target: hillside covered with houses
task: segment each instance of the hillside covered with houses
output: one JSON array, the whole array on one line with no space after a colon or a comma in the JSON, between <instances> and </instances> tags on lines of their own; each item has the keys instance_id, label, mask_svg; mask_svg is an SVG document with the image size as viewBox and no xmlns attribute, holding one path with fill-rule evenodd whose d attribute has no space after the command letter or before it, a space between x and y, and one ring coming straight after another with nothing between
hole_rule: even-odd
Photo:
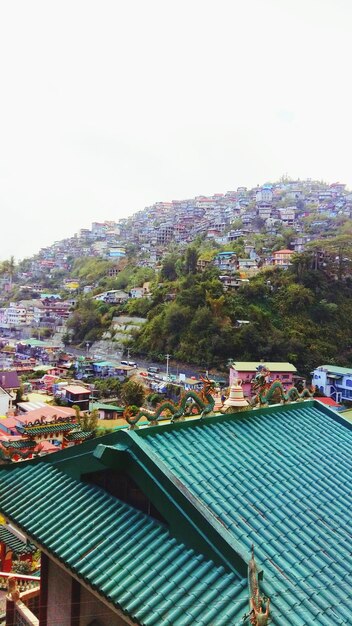
<instances>
[{"instance_id":1,"label":"hillside covered with houses","mask_svg":"<svg viewBox=\"0 0 352 626\"><path fill-rule=\"evenodd\" d=\"M241 187L227 193L181 201L159 202L123 220L92 223L91 229L82 229L70 239L59 241L39 251L35 257L23 260L16 265L12 258L2 264L0 282L0 332L20 337L59 338L66 345L91 346L100 340L108 341L113 347L158 360L167 352L177 359L204 367L219 366L232 358L256 359L260 357L275 360L284 358L293 362L304 375L322 361L331 361L338 357L341 366L349 364L352 342L349 305L352 219L352 195L343 184L284 179L250 189Z\"/></svg>"}]
</instances>

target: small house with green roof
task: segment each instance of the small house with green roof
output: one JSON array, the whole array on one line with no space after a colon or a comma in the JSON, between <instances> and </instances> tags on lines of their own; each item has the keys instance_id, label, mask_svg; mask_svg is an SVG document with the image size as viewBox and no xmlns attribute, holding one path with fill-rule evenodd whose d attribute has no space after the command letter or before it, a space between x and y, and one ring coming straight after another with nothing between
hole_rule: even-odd
<instances>
[{"instance_id":1,"label":"small house with green roof","mask_svg":"<svg viewBox=\"0 0 352 626\"><path fill-rule=\"evenodd\" d=\"M0 513L42 551L41 586L39 625L98 626L251 626L250 600L254 571L258 602L270 607L270 623L276 626L329 626L350 623L352 563L351 540L352 424L317 401L311 400L237 413L122 430L47 457L0 468ZM254 546L256 565L252 556Z\"/></svg>"},{"instance_id":2,"label":"small house with green roof","mask_svg":"<svg viewBox=\"0 0 352 626\"><path fill-rule=\"evenodd\" d=\"M293 377L297 374L297 370L295 366L288 362L269 362L262 361L248 362L232 361L230 367L229 386L233 384L235 379L240 379L242 382L243 391L245 396L250 396L252 393L252 381L258 372L258 368L263 366L269 371L268 382L272 382L276 380L280 380L284 387L292 386L294 379Z\"/></svg>"}]
</instances>

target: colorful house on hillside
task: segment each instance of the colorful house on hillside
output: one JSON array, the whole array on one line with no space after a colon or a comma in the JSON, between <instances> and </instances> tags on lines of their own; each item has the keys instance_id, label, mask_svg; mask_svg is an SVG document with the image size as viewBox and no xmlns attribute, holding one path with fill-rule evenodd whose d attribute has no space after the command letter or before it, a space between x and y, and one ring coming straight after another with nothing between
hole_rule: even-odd
<instances>
[{"instance_id":1,"label":"colorful house on hillside","mask_svg":"<svg viewBox=\"0 0 352 626\"><path fill-rule=\"evenodd\" d=\"M66 401L69 405L71 407L75 405L79 407L81 411L85 411L89 409L89 402L91 395L91 390L79 385L69 385L63 388L63 393Z\"/></svg>"},{"instance_id":2,"label":"colorful house on hillside","mask_svg":"<svg viewBox=\"0 0 352 626\"><path fill-rule=\"evenodd\" d=\"M26 462L0 470L0 513L42 550L39 626L53 624L115 626L131 625L150 626L250 626L253 620L252 606L264 608L274 626L329 626L350 623L352 562L350 529L352 466L352 424L318 402L310 400L291 404L129 430L121 430L81 445L78 464L76 451L66 450L39 460ZM257 587L253 594L253 576L248 580L248 570L255 576ZM254 544L256 566L251 555ZM16 602L10 606L16 614Z\"/></svg>"},{"instance_id":3,"label":"colorful house on hillside","mask_svg":"<svg viewBox=\"0 0 352 626\"><path fill-rule=\"evenodd\" d=\"M345 401L352 402L352 367L341 367L333 365L322 365L315 369L312 374L312 384L316 386L321 393L339 403Z\"/></svg>"},{"instance_id":4,"label":"colorful house on hillside","mask_svg":"<svg viewBox=\"0 0 352 626\"><path fill-rule=\"evenodd\" d=\"M247 397L252 395L252 381L258 372L258 367L265 366L269 370L270 374L268 382L272 382L275 380L280 380L285 388L289 387L293 385L294 376L297 372L295 366L287 362L265 362L261 361L257 362L241 362L237 361L231 363L229 378L229 386L233 385L235 379L239 379L242 380L242 386L244 394Z\"/></svg>"},{"instance_id":5,"label":"colorful house on hillside","mask_svg":"<svg viewBox=\"0 0 352 626\"><path fill-rule=\"evenodd\" d=\"M284 268L288 267L291 263L291 259L294 252L293 250L285 249L281 250L279 250L273 253L273 263L275 266L284 267Z\"/></svg>"},{"instance_id":6,"label":"colorful house on hillside","mask_svg":"<svg viewBox=\"0 0 352 626\"><path fill-rule=\"evenodd\" d=\"M15 401L16 396L16 392L20 389L21 383L17 371L13 370L0 370L0 386L4 392L5 392L9 395L10 399L8 407L8 410L12 408L12 403L14 399ZM7 398L6 401L7 404Z\"/></svg>"}]
</instances>

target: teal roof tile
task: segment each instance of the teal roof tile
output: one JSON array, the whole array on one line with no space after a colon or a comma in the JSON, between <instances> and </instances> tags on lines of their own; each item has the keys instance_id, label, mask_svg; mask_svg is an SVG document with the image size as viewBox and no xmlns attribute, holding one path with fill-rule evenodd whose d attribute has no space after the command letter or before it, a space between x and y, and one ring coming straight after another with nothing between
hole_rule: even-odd
<instances>
[{"instance_id":1,"label":"teal roof tile","mask_svg":"<svg viewBox=\"0 0 352 626\"><path fill-rule=\"evenodd\" d=\"M71 422L66 423L62 423L49 425L36 426L28 427L17 427L18 431L28 436L33 435L39 435L44 434L64 432L72 430L78 427L77 425Z\"/></svg>"},{"instance_id":2,"label":"teal roof tile","mask_svg":"<svg viewBox=\"0 0 352 626\"><path fill-rule=\"evenodd\" d=\"M26 543L22 541L12 533L8 530L4 526L0 525L0 541L4 543L12 550L19 555L30 554L34 553L37 549L34 545L30 543Z\"/></svg>"},{"instance_id":3,"label":"teal roof tile","mask_svg":"<svg viewBox=\"0 0 352 626\"><path fill-rule=\"evenodd\" d=\"M82 441L90 438L94 436L94 435L93 431L84 431L79 430L68 433L66 436L65 434L65 439L69 441Z\"/></svg>"},{"instance_id":4,"label":"teal roof tile","mask_svg":"<svg viewBox=\"0 0 352 626\"><path fill-rule=\"evenodd\" d=\"M352 594L350 582L352 578L351 525L352 495L352 431L349 424L315 402L310 401L276 409L257 410L230 416L180 424L177 428L161 426L133 432L133 445L143 444L143 449L194 495L224 525L246 553L254 543L259 564L264 570L263 590L272 599L274 623L300 625L348 623ZM218 624L231 623L230 612L226 612Z\"/></svg>"},{"instance_id":5,"label":"teal roof tile","mask_svg":"<svg viewBox=\"0 0 352 626\"><path fill-rule=\"evenodd\" d=\"M216 622L207 616L214 609L232 611L239 618L243 613L243 606L247 603L246 580L190 549L173 537L165 526L115 498L98 487L77 481L58 469L55 464L40 462L26 463L0 471L1 511L37 543L63 563L90 586L132 618L137 624L179 626L183 624L209 626Z\"/></svg>"}]
</instances>

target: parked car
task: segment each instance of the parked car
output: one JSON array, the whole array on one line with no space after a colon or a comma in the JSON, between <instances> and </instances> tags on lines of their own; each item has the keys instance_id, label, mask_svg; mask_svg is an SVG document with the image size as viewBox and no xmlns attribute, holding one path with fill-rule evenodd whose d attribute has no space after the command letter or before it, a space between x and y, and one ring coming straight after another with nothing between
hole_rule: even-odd
<instances>
[{"instance_id":1,"label":"parked car","mask_svg":"<svg viewBox=\"0 0 352 626\"><path fill-rule=\"evenodd\" d=\"M158 367L150 366L152 367L149 367L147 371L150 373L154 373L155 374L160 372L160 368Z\"/></svg>"}]
</instances>

